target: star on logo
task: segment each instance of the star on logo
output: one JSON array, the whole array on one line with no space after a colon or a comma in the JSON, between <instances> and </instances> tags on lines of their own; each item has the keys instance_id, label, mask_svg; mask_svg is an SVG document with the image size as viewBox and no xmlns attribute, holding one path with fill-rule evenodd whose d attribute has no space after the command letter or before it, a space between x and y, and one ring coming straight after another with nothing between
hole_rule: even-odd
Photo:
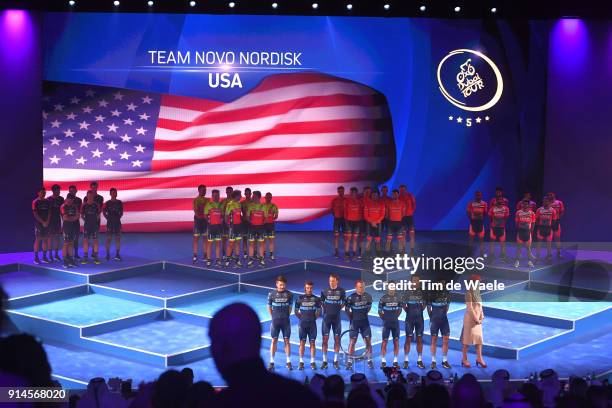
<instances>
[{"instance_id":1,"label":"star on logo","mask_svg":"<svg viewBox=\"0 0 612 408\"><path fill-rule=\"evenodd\" d=\"M96 122L103 122L105 119L106 118L102 115L97 115L99 116L95 116L95 118Z\"/></svg>"},{"instance_id":2,"label":"star on logo","mask_svg":"<svg viewBox=\"0 0 612 408\"><path fill-rule=\"evenodd\" d=\"M55 137L53 137L50 141L52 146L55 145L59 146L59 145L61 141L62 140L60 140Z\"/></svg>"},{"instance_id":3,"label":"star on logo","mask_svg":"<svg viewBox=\"0 0 612 408\"><path fill-rule=\"evenodd\" d=\"M106 143L107 145L107 150L116 150L117 144L115 144L112 140L110 143Z\"/></svg>"},{"instance_id":4,"label":"star on logo","mask_svg":"<svg viewBox=\"0 0 612 408\"><path fill-rule=\"evenodd\" d=\"M111 125L107 125L107 126L109 130L109 132L113 132L116 133L117 128L118 130L118 126L116 126L113 122Z\"/></svg>"},{"instance_id":5,"label":"star on logo","mask_svg":"<svg viewBox=\"0 0 612 408\"><path fill-rule=\"evenodd\" d=\"M451 121L453 120L453 116L449 116L448 118L450 122Z\"/></svg>"},{"instance_id":6,"label":"star on logo","mask_svg":"<svg viewBox=\"0 0 612 408\"><path fill-rule=\"evenodd\" d=\"M57 111L62 111L64 107L65 106L61 104L58 104L54 105L54 110Z\"/></svg>"},{"instance_id":7,"label":"star on logo","mask_svg":"<svg viewBox=\"0 0 612 408\"><path fill-rule=\"evenodd\" d=\"M147 130L145 129L141 126L140 128L136 129L137 133L137 135L145 135L145 134Z\"/></svg>"},{"instance_id":8,"label":"star on logo","mask_svg":"<svg viewBox=\"0 0 612 408\"><path fill-rule=\"evenodd\" d=\"M61 121L60 123L57 119L52 122L51 123L51 127L54 128L59 128L60 124L61 126Z\"/></svg>"},{"instance_id":9,"label":"star on logo","mask_svg":"<svg viewBox=\"0 0 612 408\"><path fill-rule=\"evenodd\" d=\"M457 117L457 123L462 123L462 118L461 117Z\"/></svg>"},{"instance_id":10,"label":"star on logo","mask_svg":"<svg viewBox=\"0 0 612 408\"><path fill-rule=\"evenodd\" d=\"M87 160L88 159L86 159L82 156L76 160L76 163L79 165L84 165Z\"/></svg>"},{"instance_id":11,"label":"star on logo","mask_svg":"<svg viewBox=\"0 0 612 408\"><path fill-rule=\"evenodd\" d=\"M141 167L141 166L143 162L139 160L134 161L130 162L132 163L132 167Z\"/></svg>"},{"instance_id":12,"label":"star on logo","mask_svg":"<svg viewBox=\"0 0 612 408\"><path fill-rule=\"evenodd\" d=\"M96 151L91 151L92 155L92 157L95 157L100 158L103 152L102 152L98 149L94 150Z\"/></svg>"},{"instance_id":13,"label":"star on logo","mask_svg":"<svg viewBox=\"0 0 612 408\"><path fill-rule=\"evenodd\" d=\"M95 136L94 137L94 139L98 139L101 140L103 136L103 134L98 131L97 131L91 135Z\"/></svg>"},{"instance_id":14,"label":"star on logo","mask_svg":"<svg viewBox=\"0 0 612 408\"><path fill-rule=\"evenodd\" d=\"M67 129L69 130L64 131L65 137L73 137L75 133L76 132L71 131L71 129Z\"/></svg>"},{"instance_id":15,"label":"star on logo","mask_svg":"<svg viewBox=\"0 0 612 408\"><path fill-rule=\"evenodd\" d=\"M111 110L111 115L114 116L119 117L121 114L121 112L116 109L112 111Z\"/></svg>"},{"instance_id":16,"label":"star on logo","mask_svg":"<svg viewBox=\"0 0 612 408\"><path fill-rule=\"evenodd\" d=\"M79 141L80 146L78 147L82 147L87 148L89 143L91 143L84 138L83 139Z\"/></svg>"},{"instance_id":17,"label":"star on logo","mask_svg":"<svg viewBox=\"0 0 612 408\"><path fill-rule=\"evenodd\" d=\"M93 109L91 107L87 106L82 109L84 113L91 113Z\"/></svg>"},{"instance_id":18,"label":"star on logo","mask_svg":"<svg viewBox=\"0 0 612 408\"><path fill-rule=\"evenodd\" d=\"M79 123L80 129L80 130L83 129L88 130L88 127L91 125L85 121Z\"/></svg>"},{"instance_id":19,"label":"star on logo","mask_svg":"<svg viewBox=\"0 0 612 408\"><path fill-rule=\"evenodd\" d=\"M148 95L146 96L142 98L141 98L144 104L150 104L153 99L151 98Z\"/></svg>"},{"instance_id":20,"label":"star on logo","mask_svg":"<svg viewBox=\"0 0 612 408\"><path fill-rule=\"evenodd\" d=\"M104 165L107 166L112 166L115 161L110 158L106 160L104 160Z\"/></svg>"},{"instance_id":21,"label":"star on logo","mask_svg":"<svg viewBox=\"0 0 612 408\"><path fill-rule=\"evenodd\" d=\"M108 103L105 99L103 99L99 101L98 102L99 107L107 107Z\"/></svg>"},{"instance_id":22,"label":"star on logo","mask_svg":"<svg viewBox=\"0 0 612 408\"><path fill-rule=\"evenodd\" d=\"M141 114L139 116L141 120L148 120L148 119L150 116L145 113Z\"/></svg>"},{"instance_id":23,"label":"star on logo","mask_svg":"<svg viewBox=\"0 0 612 408\"><path fill-rule=\"evenodd\" d=\"M72 111L70 114L66 115L66 119L74 120L76 117L76 113L75 115Z\"/></svg>"},{"instance_id":24,"label":"star on logo","mask_svg":"<svg viewBox=\"0 0 612 408\"><path fill-rule=\"evenodd\" d=\"M476 123L481 123L481 118L479 117L476 118Z\"/></svg>"},{"instance_id":25,"label":"star on logo","mask_svg":"<svg viewBox=\"0 0 612 408\"><path fill-rule=\"evenodd\" d=\"M73 104L78 104L80 100L80 99L75 96L76 97L71 98L70 101Z\"/></svg>"},{"instance_id":26,"label":"star on logo","mask_svg":"<svg viewBox=\"0 0 612 408\"><path fill-rule=\"evenodd\" d=\"M64 149L65 155L69 155L72 156L75 150L73 149L72 149L69 145L67 149Z\"/></svg>"},{"instance_id":27,"label":"star on logo","mask_svg":"<svg viewBox=\"0 0 612 408\"><path fill-rule=\"evenodd\" d=\"M138 106L132 103L131 103L127 105L126 106L128 111L132 111L136 112L135 111L137 107Z\"/></svg>"},{"instance_id":28,"label":"star on logo","mask_svg":"<svg viewBox=\"0 0 612 408\"><path fill-rule=\"evenodd\" d=\"M55 155L49 158L52 165L53 164L59 164L59 161L62 159L60 158Z\"/></svg>"},{"instance_id":29,"label":"star on logo","mask_svg":"<svg viewBox=\"0 0 612 408\"><path fill-rule=\"evenodd\" d=\"M140 144L136 146L134 146L136 150L136 152L139 152L144 153L145 147Z\"/></svg>"},{"instance_id":30,"label":"star on logo","mask_svg":"<svg viewBox=\"0 0 612 408\"><path fill-rule=\"evenodd\" d=\"M122 152L124 153L120 153L120 158L124 160L128 160L131 155L126 151Z\"/></svg>"},{"instance_id":31,"label":"star on logo","mask_svg":"<svg viewBox=\"0 0 612 408\"><path fill-rule=\"evenodd\" d=\"M85 93L85 95L89 97L93 97L95 95L95 91L91 90L93 89L88 89Z\"/></svg>"},{"instance_id":32,"label":"star on logo","mask_svg":"<svg viewBox=\"0 0 612 408\"><path fill-rule=\"evenodd\" d=\"M113 95L115 100L122 100L124 96L124 95L119 92L118 92L114 94Z\"/></svg>"},{"instance_id":33,"label":"star on logo","mask_svg":"<svg viewBox=\"0 0 612 408\"><path fill-rule=\"evenodd\" d=\"M123 135L125 136L121 136L122 141L125 142L130 143L132 137L130 137L127 133L125 134Z\"/></svg>"},{"instance_id":34,"label":"star on logo","mask_svg":"<svg viewBox=\"0 0 612 408\"><path fill-rule=\"evenodd\" d=\"M485 116L485 121L489 121L490 117L489 116Z\"/></svg>"},{"instance_id":35,"label":"star on logo","mask_svg":"<svg viewBox=\"0 0 612 408\"><path fill-rule=\"evenodd\" d=\"M135 122L130 118L126 118L128 119L124 119L124 124L129 125L131 125Z\"/></svg>"}]
</instances>

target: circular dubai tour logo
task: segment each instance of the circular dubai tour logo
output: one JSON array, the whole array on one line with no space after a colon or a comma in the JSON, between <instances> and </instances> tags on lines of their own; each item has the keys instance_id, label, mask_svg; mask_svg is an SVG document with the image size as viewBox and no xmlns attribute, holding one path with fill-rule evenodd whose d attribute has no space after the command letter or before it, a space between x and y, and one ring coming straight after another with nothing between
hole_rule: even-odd
<instances>
[{"instance_id":1,"label":"circular dubai tour logo","mask_svg":"<svg viewBox=\"0 0 612 408\"><path fill-rule=\"evenodd\" d=\"M457 49L448 53L440 62L437 69L437 78L439 89L446 100L459 109L467 112L449 116L449 120L470 127L475 124L491 121L491 117L484 112L488 110L498 103L503 92L503 81L500 70L492 60L481 52L470 49Z\"/></svg>"}]
</instances>

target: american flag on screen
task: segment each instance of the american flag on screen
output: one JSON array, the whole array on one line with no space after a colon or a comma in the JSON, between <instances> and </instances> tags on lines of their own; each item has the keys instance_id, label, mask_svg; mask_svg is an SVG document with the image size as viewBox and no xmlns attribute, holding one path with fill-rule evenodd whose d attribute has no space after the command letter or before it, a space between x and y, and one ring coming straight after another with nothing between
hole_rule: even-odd
<instances>
[{"instance_id":1,"label":"american flag on screen","mask_svg":"<svg viewBox=\"0 0 612 408\"><path fill-rule=\"evenodd\" d=\"M106 87L46 81L43 102L44 173L45 187L60 183L64 196L70 184L76 185L82 197L91 180L99 181L99 193L108 199L108 189L116 186L125 209L123 222L125 231L180 231L192 228L192 200L197 194L197 185L205 184L209 191L219 189L224 198L226 185L244 191L245 187L272 193L279 208L279 222L304 222L327 214L338 185L355 186L375 185L389 179L395 167L395 151L391 119L384 95L362 84L319 73L272 74L246 94L230 102Z\"/></svg>"}]
</instances>

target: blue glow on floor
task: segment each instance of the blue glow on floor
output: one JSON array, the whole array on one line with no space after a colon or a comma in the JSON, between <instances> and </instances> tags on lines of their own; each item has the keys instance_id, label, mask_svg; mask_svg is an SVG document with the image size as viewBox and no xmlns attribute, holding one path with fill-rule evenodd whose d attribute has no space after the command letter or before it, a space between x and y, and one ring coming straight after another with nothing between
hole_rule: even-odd
<instances>
[{"instance_id":1,"label":"blue glow on floor","mask_svg":"<svg viewBox=\"0 0 612 408\"><path fill-rule=\"evenodd\" d=\"M85 326L151 311L158 309L157 307L128 300L97 294L86 295L15 309L16 311L43 318L73 325L80 326Z\"/></svg>"},{"instance_id":2,"label":"blue glow on floor","mask_svg":"<svg viewBox=\"0 0 612 408\"><path fill-rule=\"evenodd\" d=\"M13 298L30 295L38 293L66 288L82 284L76 281L48 275L39 271L34 271L23 270L19 271L0 273L0 284L8 294L9 298Z\"/></svg>"},{"instance_id":3,"label":"blue glow on floor","mask_svg":"<svg viewBox=\"0 0 612 408\"><path fill-rule=\"evenodd\" d=\"M256 311L261 321L270 320L267 304L267 295L250 292L235 293L223 293L213 294L207 297L206 300L196 300L174 308L174 309L203 316L211 317L219 310L230 303L240 302L248 304Z\"/></svg>"},{"instance_id":4,"label":"blue glow on floor","mask_svg":"<svg viewBox=\"0 0 612 408\"><path fill-rule=\"evenodd\" d=\"M509 310L557 318L576 320L607 309L612 306L612 302L570 302L522 301L516 302L494 301L485 304L488 306Z\"/></svg>"},{"instance_id":5,"label":"blue glow on floor","mask_svg":"<svg viewBox=\"0 0 612 408\"><path fill-rule=\"evenodd\" d=\"M210 344L207 327L200 325L196 325L177 320L159 320L135 326L90 337L96 340L100 340L115 344L166 355L178 353L199 347L205 347Z\"/></svg>"}]
</instances>

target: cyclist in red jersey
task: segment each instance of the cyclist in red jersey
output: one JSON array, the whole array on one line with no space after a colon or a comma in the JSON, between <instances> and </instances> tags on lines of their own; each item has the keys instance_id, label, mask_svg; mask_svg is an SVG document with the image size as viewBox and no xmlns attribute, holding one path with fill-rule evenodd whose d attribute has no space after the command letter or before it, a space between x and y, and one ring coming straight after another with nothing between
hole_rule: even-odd
<instances>
[{"instance_id":1,"label":"cyclist in red jersey","mask_svg":"<svg viewBox=\"0 0 612 408\"><path fill-rule=\"evenodd\" d=\"M406 210L404 202L399 199L399 190L395 189L392 192L392 199L387 203L386 210L386 215L388 222L388 228L385 249L388 254L392 251L392 245L393 235L395 235L398 243L398 252L402 254L405 252L405 233L402 221Z\"/></svg>"},{"instance_id":2,"label":"cyclist in red jersey","mask_svg":"<svg viewBox=\"0 0 612 408\"><path fill-rule=\"evenodd\" d=\"M540 258L541 243L545 240L547 248L547 253L546 260L548 264L552 263L552 244L553 236L552 225L558 218L557 211L551 206L551 202L548 197L544 197L543 206L537 209L536 214L536 227L537 233L536 235L538 240L536 244L536 259Z\"/></svg>"},{"instance_id":3,"label":"cyclist in red jersey","mask_svg":"<svg viewBox=\"0 0 612 408\"><path fill-rule=\"evenodd\" d=\"M382 222L385 217L385 206L382 200L379 199L379 194L377 190L374 190L371 194L371 198L365 202L364 209L364 217L366 224L366 242L365 255L369 256L372 238L373 240L374 238L377 256L380 255L381 247L382 226Z\"/></svg>"},{"instance_id":4,"label":"cyclist in red jersey","mask_svg":"<svg viewBox=\"0 0 612 408\"><path fill-rule=\"evenodd\" d=\"M476 190L475 195L475 199L468 204L467 209L467 215L470 222L469 231L469 244L470 250L473 250L474 241L474 237L478 237L480 251L480 255L484 257L484 239L485 233L484 224L484 220L487 213L487 203L482 198L482 192Z\"/></svg>"},{"instance_id":5,"label":"cyclist in red jersey","mask_svg":"<svg viewBox=\"0 0 612 408\"><path fill-rule=\"evenodd\" d=\"M416 208L416 201L414 195L407 191L406 185L401 185L399 189L399 198L404 202L405 206L405 213L403 218L403 222L405 231L409 234L410 242L410 251L409 256L414 256L415 237L414 220L414 212Z\"/></svg>"},{"instance_id":6,"label":"cyclist in red jersey","mask_svg":"<svg viewBox=\"0 0 612 408\"><path fill-rule=\"evenodd\" d=\"M533 225L536 220L536 215L530 208L529 201L524 199L522 208L515 213L515 220L517 228L517 252L516 256L515 267L519 268L520 262L521 250L523 246L526 248L528 259L528 266L533 268L533 257L531 251L532 235Z\"/></svg>"},{"instance_id":7,"label":"cyclist in red jersey","mask_svg":"<svg viewBox=\"0 0 612 408\"><path fill-rule=\"evenodd\" d=\"M562 258L561 249L561 228L560 221L564 215L565 211L565 207L562 201L558 200L554 192L549 192L547 196L550 202L550 206L557 212L557 220L554 221L552 225L553 235L556 244L557 254L557 258Z\"/></svg>"},{"instance_id":8,"label":"cyclist in red jersey","mask_svg":"<svg viewBox=\"0 0 612 408\"><path fill-rule=\"evenodd\" d=\"M344 205L345 198L344 195L345 191L344 186L339 186L337 189L337 197L334 198L331 203L331 208L333 216L334 247L334 256L339 259L339 244L340 234L345 232Z\"/></svg>"},{"instance_id":9,"label":"cyclist in red jersey","mask_svg":"<svg viewBox=\"0 0 612 408\"><path fill-rule=\"evenodd\" d=\"M506 224L508 217L509 219L510 212L509 208L504 204L503 200L496 200L494 206L490 208L488 213L490 221L490 256L489 260L492 262L495 258L494 253L494 243L497 239L500 243L501 251L501 258L502 262L507 262L506 251Z\"/></svg>"},{"instance_id":10,"label":"cyclist in red jersey","mask_svg":"<svg viewBox=\"0 0 612 408\"><path fill-rule=\"evenodd\" d=\"M345 229L344 241L345 247L345 254L344 256L345 260L350 260L349 248L351 248L351 242L352 244L352 256L357 257L357 250L358 242L363 215L363 210L362 201L358 196L358 191L357 187L351 187L349 197L345 198L344 203Z\"/></svg>"},{"instance_id":11,"label":"cyclist in red jersey","mask_svg":"<svg viewBox=\"0 0 612 408\"><path fill-rule=\"evenodd\" d=\"M494 197L490 200L488 208L489 207L490 208L494 206L497 199L502 199L503 203L510 208L510 204L508 199L504 196L504 193L503 188L498 186L496 188Z\"/></svg>"},{"instance_id":12,"label":"cyclist in red jersey","mask_svg":"<svg viewBox=\"0 0 612 408\"><path fill-rule=\"evenodd\" d=\"M525 200L529 201L530 209L535 212L536 212L537 206L536 202L532 200L532 196L531 192L527 191L525 191L522 199L516 203L516 205L515 209L518 210L522 209L522 204L524 200Z\"/></svg>"},{"instance_id":13,"label":"cyclist in red jersey","mask_svg":"<svg viewBox=\"0 0 612 408\"><path fill-rule=\"evenodd\" d=\"M388 191L388 186L384 185L381 188L380 198L379 198L383 203L386 209L388 204L391 200L391 198L388 194L389 190ZM382 233L384 237L386 237L388 229L388 220L386 215L382 222Z\"/></svg>"}]
</instances>

